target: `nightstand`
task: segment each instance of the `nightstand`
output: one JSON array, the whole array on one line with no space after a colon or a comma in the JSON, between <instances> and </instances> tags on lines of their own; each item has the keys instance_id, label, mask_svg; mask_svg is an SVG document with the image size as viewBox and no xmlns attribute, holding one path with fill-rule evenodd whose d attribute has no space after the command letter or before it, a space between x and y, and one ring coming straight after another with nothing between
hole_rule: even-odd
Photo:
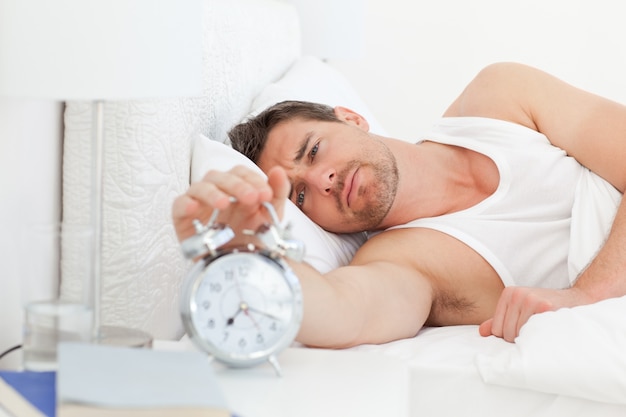
<instances>
[{"instance_id":1,"label":"nightstand","mask_svg":"<svg viewBox=\"0 0 626 417\"><path fill-rule=\"evenodd\" d=\"M294 347L285 350L278 356L283 376L278 377L269 363L252 368L240 369L228 368L216 362L215 367L220 385L231 409L239 417L355 417L407 417L409 413L409 373L407 367L397 359L371 352L361 352L346 350L334 350ZM166 341L155 341L154 349L178 350L195 349L188 339L184 338L180 342Z\"/></svg>"}]
</instances>

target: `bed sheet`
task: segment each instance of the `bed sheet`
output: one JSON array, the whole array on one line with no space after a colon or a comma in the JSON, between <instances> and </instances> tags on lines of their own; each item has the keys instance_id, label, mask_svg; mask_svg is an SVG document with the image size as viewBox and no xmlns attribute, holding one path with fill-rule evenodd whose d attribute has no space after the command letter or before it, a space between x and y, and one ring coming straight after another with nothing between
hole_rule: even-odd
<instances>
[{"instance_id":1,"label":"bed sheet","mask_svg":"<svg viewBox=\"0 0 626 417\"><path fill-rule=\"evenodd\" d=\"M434 328L426 327L414 338L378 345L361 345L351 350L374 352L400 359L410 368L410 387L409 400L411 416L482 416L532 417L553 416L626 416L626 405L604 403L585 399L518 388L485 382L477 366L477 356L497 357L511 348L512 344L494 337L481 337L478 333L478 325Z\"/></svg>"}]
</instances>

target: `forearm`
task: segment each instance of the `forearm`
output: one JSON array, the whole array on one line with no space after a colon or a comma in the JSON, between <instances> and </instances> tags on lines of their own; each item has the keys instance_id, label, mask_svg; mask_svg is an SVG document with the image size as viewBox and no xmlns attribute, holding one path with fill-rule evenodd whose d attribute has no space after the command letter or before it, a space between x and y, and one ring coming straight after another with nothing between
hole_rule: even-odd
<instances>
[{"instance_id":1,"label":"forearm","mask_svg":"<svg viewBox=\"0 0 626 417\"><path fill-rule=\"evenodd\" d=\"M358 311L358 306L351 302L350 294L343 290L344 284L339 280L334 280L321 274L315 269L304 263L291 263L291 267L299 278L303 294L304 313L301 327L297 337L298 341L308 346L336 348L349 347L357 344L357 330L362 326L362 322L365 316Z\"/></svg>"},{"instance_id":2,"label":"forearm","mask_svg":"<svg viewBox=\"0 0 626 417\"><path fill-rule=\"evenodd\" d=\"M581 292L583 296L588 298L587 302L591 303L610 298L626 295L626 200L623 199L618 209L609 235L604 245L598 253L596 257L579 277L573 287Z\"/></svg>"},{"instance_id":3,"label":"forearm","mask_svg":"<svg viewBox=\"0 0 626 417\"><path fill-rule=\"evenodd\" d=\"M424 324L429 314L432 303L432 290L430 282L413 268L401 265L395 262L374 262L365 264L354 264L336 269L323 276L306 264L293 264L294 271L299 277L304 296L304 318L297 340L309 346L336 348L342 348L365 344L377 344L415 336Z\"/></svg>"}]
</instances>

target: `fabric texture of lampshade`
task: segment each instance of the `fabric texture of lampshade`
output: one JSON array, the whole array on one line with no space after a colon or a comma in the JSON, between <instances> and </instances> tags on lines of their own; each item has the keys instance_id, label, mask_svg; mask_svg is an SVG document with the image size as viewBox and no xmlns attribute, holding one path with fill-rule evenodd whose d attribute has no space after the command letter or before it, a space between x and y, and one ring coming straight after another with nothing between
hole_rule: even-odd
<instances>
[{"instance_id":1,"label":"fabric texture of lampshade","mask_svg":"<svg viewBox=\"0 0 626 417\"><path fill-rule=\"evenodd\" d=\"M59 101L81 100L93 102L92 135L91 228L93 232L90 275L85 277L85 287L91 290L88 302L93 308L93 341L131 346L150 346L151 336L139 330L113 326L102 326L100 321L102 277L101 265L103 217L104 113L104 101L192 96L200 95L202 88L202 14L203 0L0 0L0 97L14 98L49 99Z\"/></svg>"},{"instance_id":2,"label":"fabric texture of lampshade","mask_svg":"<svg viewBox=\"0 0 626 417\"><path fill-rule=\"evenodd\" d=\"M202 0L1 0L0 8L0 96L55 99L60 100L108 100L136 98L187 96L200 94L201 86Z\"/></svg>"}]
</instances>

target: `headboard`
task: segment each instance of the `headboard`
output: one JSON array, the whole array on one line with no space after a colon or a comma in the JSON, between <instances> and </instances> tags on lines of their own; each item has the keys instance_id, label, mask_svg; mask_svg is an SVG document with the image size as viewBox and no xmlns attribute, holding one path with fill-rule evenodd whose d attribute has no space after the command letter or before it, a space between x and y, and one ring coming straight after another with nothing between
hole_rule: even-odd
<instances>
[{"instance_id":1,"label":"headboard","mask_svg":"<svg viewBox=\"0 0 626 417\"><path fill-rule=\"evenodd\" d=\"M252 102L265 86L280 77L300 55L299 26L295 9L288 3L275 0L207 0L205 4L203 19L204 25L203 91L201 97L154 100L106 102L105 107L105 131L104 170L102 323L137 328L147 331L155 338L170 339L181 337L183 331L178 312L178 288L190 265L181 255L171 222L170 210L173 199L189 186L192 139L199 133L214 140L225 142L227 131L250 111ZM63 170L63 223L70 226L89 224L91 140L91 108L88 102L69 102L66 107ZM71 240L63 243L61 297L78 300L82 295L79 257L71 255L81 250Z\"/></svg>"}]
</instances>

